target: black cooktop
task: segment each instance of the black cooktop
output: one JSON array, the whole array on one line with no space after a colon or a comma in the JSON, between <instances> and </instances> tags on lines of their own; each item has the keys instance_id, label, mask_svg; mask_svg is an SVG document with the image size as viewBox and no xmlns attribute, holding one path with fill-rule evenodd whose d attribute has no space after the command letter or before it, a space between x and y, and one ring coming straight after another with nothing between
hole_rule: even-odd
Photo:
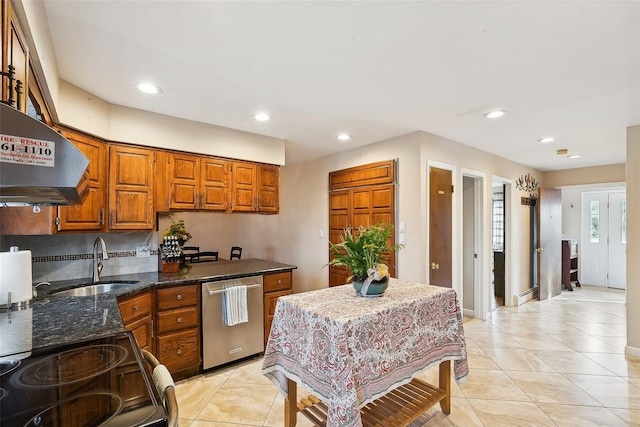
<instances>
[{"instance_id":1,"label":"black cooktop","mask_svg":"<svg viewBox=\"0 0 640 427\"><path fill-rule=\"evenodd\" d=\"M143 426L167 426L167 418L155 389L144 372L145 366L130 334L124 333L113 336L65 346L34 350L29 357L21 359L0 358L0 426L116 426L120 427Z\"/></svg>"}]
</instances>

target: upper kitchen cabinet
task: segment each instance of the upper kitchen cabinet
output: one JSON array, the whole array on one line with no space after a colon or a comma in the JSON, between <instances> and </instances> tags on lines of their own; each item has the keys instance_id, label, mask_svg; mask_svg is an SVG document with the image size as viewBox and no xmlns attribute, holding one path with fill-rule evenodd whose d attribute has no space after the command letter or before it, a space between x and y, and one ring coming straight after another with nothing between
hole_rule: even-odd
<instances>
[{"instance_id":1,"label":"upper kitchen cabinet","mask_svg":"<svg viewBox=\"0 0 640 427\"><path fill-rule=\"evenodd\" d=\"M174 209L197 209L217 211L226 211L228 207L229 162L222 159L186 154L175 154L168 154L168 173L170 184L169 208Z\"/></svg>"},{"instance_id":2,"label":"upper kitchen cabinet","mask_svg":"<svg viewBox=\"0 0 640 427\"><path fill-rule=\"evenodd\" d=\"M108 202L109 208L108 229L113 230L152 230L155 224L154 195L154 170L155 152L148 149L117 145L109 145L109 193Z\"/></svg>"},{"instance_id":3,"label":"upper kitchen cabinet","mask_svg":"<svg viewBox=\"0 0 640 427\"><path fill-rule=\"evenodd\" d=\"M2 12L2 100L20 111L27 112L27 105L24 93L28 93L29 65L29 50L24 36L11 2L7 0L3 0L1 4ZM11 66L12 77L4 74L9 72Z\"/></svg>"},{"instance_id":4,"label":"upper kitchen cabinet","mask_svg":"<svg viewBox=\"0 0 640 427\"><path fill-rule=\"evenodd\" d=\"M279 167L270 165L263 165L241 162L232 162L231 209L232 212L244 212L279 213Z\"/></svg>"},{"instance_id":5,"label":"upper kitchen cabinet","mask_svg":"<svg viewBox=\"0 0 640 427\"><path fill-rule=\"evenodd\" d=\"M90 161L87 171L89 176L89 193L83 205L58 207L59 220L58 231L103 231L105 223L106 195L106 146L104 142L78 133L65 130L59 132L77 147Z\"/></svg>"}]
</instances>

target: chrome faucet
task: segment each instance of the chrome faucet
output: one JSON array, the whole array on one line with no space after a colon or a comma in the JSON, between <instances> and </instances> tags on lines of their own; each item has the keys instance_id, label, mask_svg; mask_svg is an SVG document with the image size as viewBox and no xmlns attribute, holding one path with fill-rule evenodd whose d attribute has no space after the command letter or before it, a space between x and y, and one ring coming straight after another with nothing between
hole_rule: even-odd
<instances>
[{"instance_id":1,"label":"chrome faucet","mask_svg":"<svg viewBox=\"0 0 640 427\"><path fill-rule=\"evenodd\" d=\"M93 270L92 281L96 282L100 280L100 274L103 268L102 260L107 260L109 258L105 242L102 237L97 237L93 245ZM100 258L98 252L100 242L102 249L102 255Z\"/></svg>"}]
</instances>

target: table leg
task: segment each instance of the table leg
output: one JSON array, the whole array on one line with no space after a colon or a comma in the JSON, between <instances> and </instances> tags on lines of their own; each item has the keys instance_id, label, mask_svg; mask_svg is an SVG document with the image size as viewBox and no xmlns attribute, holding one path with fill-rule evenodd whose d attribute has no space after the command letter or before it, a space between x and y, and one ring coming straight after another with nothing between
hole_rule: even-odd
<instances>
[{"instance_id":1,"label":"table leg","mask_svg":"<svg viewBox=\"0 0 640 427\"><path fill-rule=\"evenodd\" d=\"M291 379L287 379L287 396L289 396L285 399L284 410L285 411L284 418L284 423L285 427L295 427L297 422L297 383Z\"/></svg>"},{"instance_id":2,"label":"table leg","mask_svg":"<svg viewBox=\"0 0 640 427\"><path fill-rule=\"evenodd\" d=\"M439 368L439 388L444 389L446 393L445 397L440 401L440 405L443 413L448 415L450 414L451 404L451 382L450 369L451 361L447 360L440 363Z\"/></svg>"}]
</instances>

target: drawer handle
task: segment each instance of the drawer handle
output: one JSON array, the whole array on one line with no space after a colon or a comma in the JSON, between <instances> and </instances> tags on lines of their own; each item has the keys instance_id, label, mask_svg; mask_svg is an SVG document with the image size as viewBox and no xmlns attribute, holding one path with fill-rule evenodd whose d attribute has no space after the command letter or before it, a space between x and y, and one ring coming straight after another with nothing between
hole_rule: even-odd
<instances>
[{"instance_id":1,"label":"drawer handle","mask_svg":"<svg viewBox=\"0 0 640 427\"><path fill-rule=\"evenodd\" d=\"M181 323L182 321L181 317L177 317L179 318L176 318L176 323Z\"/></svg>"},{"instance_id":2,"label":"drawer handle","mask_svg":"<svg viewBox=\"0 0 640 427\"><path fill-rule=\"evenodd\" d=\"M181 348L179 348L176 350L176 354L178 355L182 355L183 352Z\"/></svg>"},{"instance_id":3,"label":"drawer handle","mask_svg":"<svg viewBox=\"0 0 640 427\"><path fill-rule=\"evenodd\" d=\"M282 284L282 280L280 279L278 279L277 282L277 284Z\"/></svg>"},{"instance_id":4,"label":"drawer handle","mask_svg":"<svg viewBox=\"0 0 640 427\"><path fill-rule=\"evenodd\" d=\"M181 294L177 294L176 297L177 300L181 300L182 299L182 295Z\"/></svg>"},{"instance_id":5,"label":"drawer handle","mask_svg":"<svg viewBox=\"0 0 640 427\"><path fill-rule=\"evenodd\" d=\"M134 305L133 308L134 311L138 311L139 307L138 305Z\"/></svg>"}]
</instances>

